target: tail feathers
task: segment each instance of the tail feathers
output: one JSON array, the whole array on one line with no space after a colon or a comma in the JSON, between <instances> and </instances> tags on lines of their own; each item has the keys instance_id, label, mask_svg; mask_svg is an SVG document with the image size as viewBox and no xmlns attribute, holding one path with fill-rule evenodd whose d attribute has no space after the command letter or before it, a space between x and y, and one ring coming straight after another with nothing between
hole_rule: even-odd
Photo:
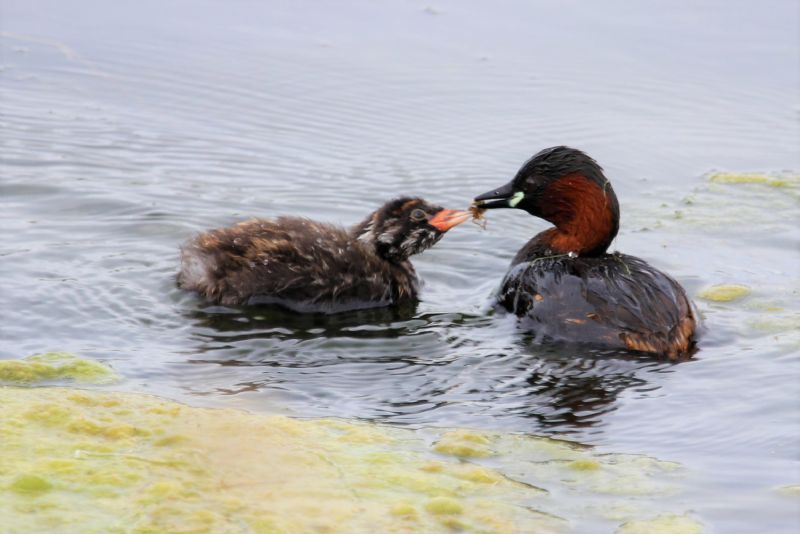
<instances>
[{"instance_id":1,"label":"tail feathers","mask_svg":"<svg viewBox=\"0 0 800 534\"><path fill-rule=\"evenodd\" d=\"M627 348L638 351L662 354L672 360L681 360L688 359L694 351L694 337L696 326L695 320L691 312L680 320L678 324L666 335L662 334L622 333L621 337Z\"/></svg>"}]
</instances>

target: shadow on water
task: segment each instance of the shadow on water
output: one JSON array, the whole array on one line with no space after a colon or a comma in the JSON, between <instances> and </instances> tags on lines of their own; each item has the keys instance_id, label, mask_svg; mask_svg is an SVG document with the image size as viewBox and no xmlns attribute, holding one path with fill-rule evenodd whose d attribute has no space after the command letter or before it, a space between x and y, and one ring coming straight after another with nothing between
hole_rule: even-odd
<instances>
[{"instance_id":1,"label":"shadow on water","mask_svg":"<svg viewBox=\"0 0 800 534\"><path fill-rule=\"evenodd\" d=\"M195 310L187 310L185 314L188 319L210 332L207 337L218 341L280 336L308 339L321 336L328 337L397 337L406 334L405 322L414 319L417 306L413 303L395 308L379 308L354 311L336 314L304 314L291 311L276 305L265 305L234 308L222 306L212 306Z\"/></svg>"},{"instance_id":2,"label":"shadow on water","mask_svg":"<svg viewBox=\"0 0 800 534\"><path fill-rule=\"evenodd\" d=\"M584 346L543 344L520 332L509 318L498 315L417 313L417 306L358 311L334 315L299 314L273 306L234 308L213 306L184 309L185 316L193 325L191 339L197 344L187 362L202 368L209 389L199 388L193 374L192 393L200 395L221 394L225 395L252 394L254 403L278 393L300 413L320 413L416 425L443 424L443 413L473 425L482 420L488 425L506 424L516 428L522 420L525 427L535 431L576 432L601 424L604 415L615 409L618 397L628 390L637 395L650 395L661 387L662 376L676 364L652 356L616 350L600 350Z\"/></svg>"}]
</instances>

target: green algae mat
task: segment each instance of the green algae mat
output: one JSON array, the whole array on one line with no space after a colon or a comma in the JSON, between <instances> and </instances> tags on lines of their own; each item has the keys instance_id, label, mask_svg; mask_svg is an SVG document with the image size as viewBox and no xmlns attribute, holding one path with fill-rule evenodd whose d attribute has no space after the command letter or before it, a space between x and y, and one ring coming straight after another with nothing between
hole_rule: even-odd
<instances>
[{"instance_id":1,"label":"green algae mat","mask_svg":"<svg viewBox=\"0 0 800 534\"><path fill-rule=\"evenodd\" d=\"M50 352L41 354L32 355L20 360L0 360L0 383L25 384L48 382L53 381L62 382L67 381L90 384L107 384L119 380L119 376L109 367L99 362L79 357L68 352Z\"/></svg>"},{"instance_id":2,"label":"green algae mat","mask_svg":"<svg viewBox=\"0 0 800 534\"><path fill-rule=\"evenodd\" d=\"M530 436L451 429L412 430L330 419L302 420L237 411L194 408L152 396L49 387L0 387L0 514L7 532L231 533L480 532L571 532L571 522L559 516L577 512L561 504L561 499L581 503L584 519L605 521L622 532L700 532L700 525L685 514L657 514L659 498L679 492L680 465L642 456L598 454L591 449L570 442Z\"/></svg>"}]
</instances>

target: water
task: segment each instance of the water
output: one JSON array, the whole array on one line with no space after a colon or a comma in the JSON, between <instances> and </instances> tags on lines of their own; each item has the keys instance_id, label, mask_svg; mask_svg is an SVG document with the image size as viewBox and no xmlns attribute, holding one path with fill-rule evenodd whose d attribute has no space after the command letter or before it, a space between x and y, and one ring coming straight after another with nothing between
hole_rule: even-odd
<instances>
[{"instance_id":1,"label":"water","mask_svg":"<svg viewBox=\"0 0 800 534\"><path fill-rule=\"evenodd\" d=\"M793 532L800 524L798 500L775 493L775 487L800 483L800 430L798 188L709 182L710 171L798 172L798 18L793 2L774 2L768 9L742 2L697 2L689 6L616 2L581 7L553 2L490 4L453 2L254 3L146 2L124 5L85 0L77 3L6 1L0 14L0 92L1 358L60 349L106 360L128 379L123 387L201 404L307 417L329 415L416 426L456 425L566 436L608 450L649 454L685 465L689 490L670 503L693 513L716 532ZM518 247L546 224L520 212L491 212L487 230L464 224L413 262L426 285L415 310L362 312L333 317L305 317L268 309L238 310L212 307L174 287L179 245L194 233L254 216L293 214L352 225L392 195L420 195L449 207L464 208L472 196L507 181L533 152L558 143L583 148L603 165L621 201L622 229L612 248L642 257L676 277L696 300L707 330L694 361L673 365L659 360L533 345L508 320L488 314L489 298ZM703 287L720 283L748 284L753 295L729 304L697 299Z\"/></svg>"}]
</instances>

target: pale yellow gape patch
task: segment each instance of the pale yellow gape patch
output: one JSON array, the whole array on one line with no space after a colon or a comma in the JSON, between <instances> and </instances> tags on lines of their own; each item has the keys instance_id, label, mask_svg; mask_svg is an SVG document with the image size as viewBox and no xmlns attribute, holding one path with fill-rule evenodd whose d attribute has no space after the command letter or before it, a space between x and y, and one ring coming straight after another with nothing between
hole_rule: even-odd
<instances>
[{"instance_id":1,"label":"pale yellow gape patch","mask_svg":"<svg viewBox=\"0 0 800 534\"><path fill-rule=\"evenodd\" d=\"M524 192L519 191L514 193L514 195L510 198L508 203L510 207L515 208L520 201L521 202L525 195Z\"/></svg>"}]
</instances>

